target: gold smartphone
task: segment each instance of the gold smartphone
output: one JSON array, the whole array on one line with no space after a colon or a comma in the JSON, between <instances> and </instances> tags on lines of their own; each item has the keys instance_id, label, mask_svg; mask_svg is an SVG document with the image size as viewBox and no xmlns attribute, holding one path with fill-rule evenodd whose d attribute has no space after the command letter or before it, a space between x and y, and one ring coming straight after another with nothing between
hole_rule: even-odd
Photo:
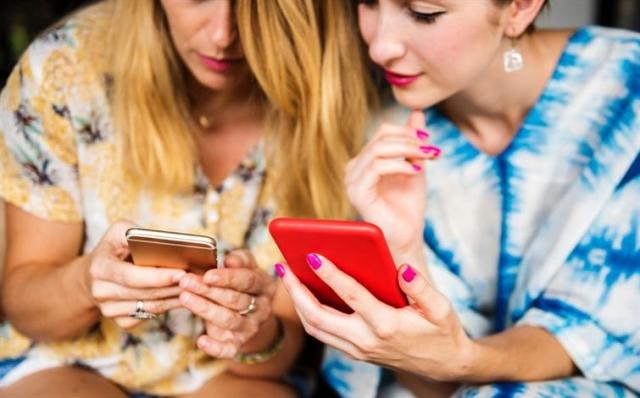
<instances>
[{"instance_id":1,"label":"gold smartphone","mask_svg":"<svg viewBox=\"0 0 640 398\"><path fill-rule=\"evenodd\" d=\"M129 228L125 234L133 261L135 265L162 267L182 269L201 274L212 268L216 268L218 266L216 240L208 236L141 228Z\"/></svg>"}]
</instances>

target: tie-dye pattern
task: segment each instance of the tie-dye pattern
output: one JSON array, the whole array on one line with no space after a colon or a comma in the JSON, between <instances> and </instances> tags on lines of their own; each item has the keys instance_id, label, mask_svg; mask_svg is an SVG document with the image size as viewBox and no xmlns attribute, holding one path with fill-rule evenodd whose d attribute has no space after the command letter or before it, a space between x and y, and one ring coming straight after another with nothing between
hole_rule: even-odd
<instances>
[{"instance_id":1,"label":"tie-dye pattern","mask_svg":"<svg viewBox=\"0 0 640 398\"><path fill-rule=\"evenodd\" d=\"M640 36L629 32L592 27L579 29L570 39L547 86L509 147L499 156L492 157L478 151L464 138L453 124L435 109L426 110L427 126L434 144L443 149L443 159L429 165L426 225L424 235L431 273L439 289L448 296L456 308L469 335L475 338L520 325L544 327L558 339L582 373L581 377L542 383L512 383L463 387L456 394L461 397L564 396L635 396L640 390L640 230ZM332 352L324 370L343 397L365 397L347 380L357 380L356 368L350 368L346 359ZM375 384L379 374L370 369L371 384Z\"/></svg>"}]
</instances>

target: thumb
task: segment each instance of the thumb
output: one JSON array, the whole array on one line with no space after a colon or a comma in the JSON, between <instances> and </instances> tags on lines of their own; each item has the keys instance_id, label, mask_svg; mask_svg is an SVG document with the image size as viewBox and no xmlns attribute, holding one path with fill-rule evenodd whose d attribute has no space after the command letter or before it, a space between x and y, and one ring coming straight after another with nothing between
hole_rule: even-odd
<instances>
[{"instance_id":1,"label":"thumb","mask_svg":"<svg viewBox=\"0 0 640 398\"><path fill-rule=\"evenodd\" d=\"M408 265L404 265L399 268L398 274L400 287L409 298L415 303L414 306L421 311L427 320L437 326L442 326L446 324L449 319L452 312L451 304L447 298L435 289L431 282L420 273L412 267Z\"/></svg>"},{"instance_id":2,"label":"thumb","mask_svg":"<svg viewBox=\"0 0 640 398\"><path fill-rule=\"evenodd\" d=\"M407 124L407 126L417 130L422 130L426 127L425 126L426 123L424 114L422 110L413 110L410 115Z\"/></svg>"},{"instance_id":3,"label":"thumb","mask_svg":"<svg viewBox=\"0 0 640 398\"><path fill-rule=\"evenodd\" d=\"M244 249L235 249L225 256L224 261L224 266L228 268L248 268L252 269L257 267L255 260L253 256L248 250Z\"/></svg>"}]
</instances>

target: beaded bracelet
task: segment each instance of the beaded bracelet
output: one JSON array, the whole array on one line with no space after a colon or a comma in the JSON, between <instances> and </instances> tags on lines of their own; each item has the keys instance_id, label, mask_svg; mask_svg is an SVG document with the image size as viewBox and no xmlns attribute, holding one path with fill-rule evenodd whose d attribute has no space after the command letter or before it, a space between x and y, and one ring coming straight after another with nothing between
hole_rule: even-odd
<instances>
[{"instance_id":1,"label":"beaded bracelet","mask_svg":"<svg viewBox=\"0 0 640 398\"><path fill-rule=\"evenodd\" d=\"M249 353L237 353L234 358L235 361L244 364L250 365L263 363L269 360L277 354L282 349L284 341L285 333L284 325L280 318L276 317L277 327L277 336L275 341L272 345L261 351Z\"/></svg>"}]
</instances>

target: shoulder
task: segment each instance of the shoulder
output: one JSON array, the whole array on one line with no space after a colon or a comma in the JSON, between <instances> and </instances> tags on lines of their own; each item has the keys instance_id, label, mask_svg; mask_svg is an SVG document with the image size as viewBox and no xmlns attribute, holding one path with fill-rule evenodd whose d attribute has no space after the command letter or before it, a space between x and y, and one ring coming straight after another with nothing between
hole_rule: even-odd
<instances>
[{"instance_id":1,"label":"shoulder","mask_svg":"<svg viewBox=\"0 0 640 398\"><path fill-rule=\"evenodd\" d=\"M594 26L588 26L579 29L570 37L565 53L564 61L568 63L575 62L585 65L599 66L614 65L618 65L624 68L626 73L640 73L640 34L632 31Z\"/></svg>"},{"instance_id":2,"label":"shoulder","mask_svg":"<svg viewBox=\"0 0 640 398\"><path fill-rule=\"evenodd\" d=\"M21 58L13 74L21 79L23 83L36 85L47 84L53 84L60 89L78 84L93 83L97 77L106 71L107 59L106 33L108 25L109 12L106 3L99 3L74 13L53 25L38 36L29 46Z\"/></svg>"}]
</instances>

